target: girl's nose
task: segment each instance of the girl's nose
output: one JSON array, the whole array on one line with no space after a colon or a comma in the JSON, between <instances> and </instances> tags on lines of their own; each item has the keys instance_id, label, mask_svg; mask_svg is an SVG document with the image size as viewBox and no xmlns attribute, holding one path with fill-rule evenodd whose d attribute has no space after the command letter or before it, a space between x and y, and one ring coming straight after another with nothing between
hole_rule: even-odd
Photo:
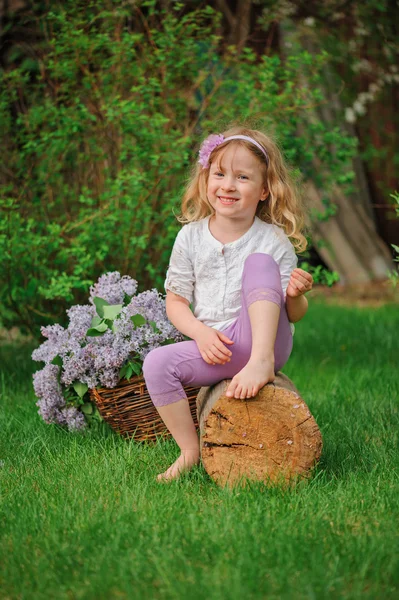
<instances>
[{"instance_id":1,"label":"girl's nose","mask_svg":"<svg viewBox=\"0 0 399 600\"><path fill-rule=\"evenodd\" d=\"M224 190L230 190L235 189L235 186L234 179L226 176L223 180L221 187Z\"/></svg>"}]
</instances>

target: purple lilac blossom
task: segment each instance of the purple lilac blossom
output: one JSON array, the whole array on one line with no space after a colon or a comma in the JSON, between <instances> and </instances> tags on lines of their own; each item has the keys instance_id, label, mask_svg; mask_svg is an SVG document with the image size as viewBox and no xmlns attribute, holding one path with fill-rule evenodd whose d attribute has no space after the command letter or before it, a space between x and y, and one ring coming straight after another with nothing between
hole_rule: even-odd
<instances>
[{"instance_id":1,"label":"purple lilac blossom","mask_svg":"<svg viewBox=\"0 0 399 600\"><path fill-rule=\"evenodd\" d=\"M93 317L96 316L96 310L95 305L74 305L66 311L69 318L69 323L68 330L69 336L77 341L85 340L87 330L90 328Z\"/></svg>"},{"instance_id":2,"label":"purple lilac blossom","mask_svg":"<svg viewBox=\"0 0 399 600\"><path fill-rule=\"evenodd\" d=\"M98 281L94 286L90 286L90 294L89 301L92 305L94 297L100 297L104 299L111 305L122 304L125 292L128 296L132 296L136 293L138 284L137 281L127 276L121 277L119 272L116 271L107 273L101 276Z\"/></svg>"},{"instance_id":3,"label":"purple lilac blossom","mask_svg":"<svg viewBox=\"0 0 399 600\"><path fill-rule=\"evenodd\" d=\"M40 328L42 335L48 339L32 352L32 360L45 362L45 367L33 374L33 383L40 414L45 422L66 426L70 431L83 429L87 426L83 413L76 407L66 404L62 391L65 387L77 382L87 384L88 388L102 387L113 388L119 383L119 370L128 359L136 355L143 361L148 353L161 345L168 339L183 341L184 337L169 321L166 314L165 298L155 289L146 291L134 296L137 289L137 282L126 275L121 278L119 272L104 274L91 289L90 305L75 305L66 311L70 321L66 329L58 324ZM133 296L129 304L123 308L118 318L114 321L115 331L107 330L103 335L95 337L85 335L90 327L92 319L97 313L93 300L96 296L101 297L111 304L122 304L125 293ZM141 314L148 323L135 328L131 318L134 314ZM57 356L61 357L63 365L59 376L60 367L50 363ZM149 321L154 321L159 332L155 332Z\"/></svg>"},{"instance_id":4,"label":"purple lilac blossom","mask_svg":"<svg viewBox=\"0 0 399 600\"><path fill-rule=\"evenodd\" d=\"M73 406L70 406L64 409L64 414L67 426L69 431L78 431L84 429L86 425L85 419L83 413Z\"/></svg>"},{"instance_id":5,"label":"purple lilac blossom","mask_svg":"<svg viewBox=\"0 0 399 600\"><path fill-rule=\"evenodd\" d=\"M46 423L57 423L61 425L66 422L63 410L66 404L58 382L57 377L60 367L56 365L47 364L42 370L38 371L33 374L33 384L35 393L39 400L35 403L39 408L40 415Z\"/></svg>"}]
</instances>

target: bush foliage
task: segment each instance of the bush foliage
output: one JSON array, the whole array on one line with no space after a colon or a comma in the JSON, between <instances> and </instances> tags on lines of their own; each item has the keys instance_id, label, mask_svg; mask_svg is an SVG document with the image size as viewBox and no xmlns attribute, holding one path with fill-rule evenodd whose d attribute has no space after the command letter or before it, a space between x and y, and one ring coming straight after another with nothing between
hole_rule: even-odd
<instances>
[{"instance_id":1,"label":"bush foliage","mask_svg":"<svg viewBox=\"0 0 399 600\"><path fill-rule=\"evenodd\" d=\"M239 54L235 47L222 47L218 15L209 7L183 10L181 3L173 3L173 10L164 11L154 2L136 2L130 5L116 2L67 2L51 6L41 21L42 39L34 58L21 55L12 68L1 71L0 90L0 112L3 152L8 162L0 176L0 251L2 257L0 319L5 327L17 325L39 337L40 326L57 321L65 326L66 307L83 301L91 284L105 271L118 271L139 281L139 291L155 287L162 291L171 248L180 225L174 215L179 213L181 190L203 136L239 121L274 133L289 163L306 178L311 176L312 158L317 155L322 165L317 181L327 191L330 181L345 183L354 144L338 127L327 130L322 122L308 122L306 109L324 101L319 86L326 55L311 56L304 51L283 61L274 55L259 58L247 48Z\"/></svg>"}]
</instances>

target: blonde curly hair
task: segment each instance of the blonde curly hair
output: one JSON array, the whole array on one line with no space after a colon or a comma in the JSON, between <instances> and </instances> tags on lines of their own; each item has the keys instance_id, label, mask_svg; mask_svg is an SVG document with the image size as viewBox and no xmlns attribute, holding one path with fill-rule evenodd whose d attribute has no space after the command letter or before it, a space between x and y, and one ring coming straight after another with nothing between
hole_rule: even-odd
<instances>
[{"instance_id":1,"label":"blonde curly hair","mask_svg":"<svg viewBox=\"0 0 399 600\"><path fill-rule=\"evenodd\" d=\"M216 160L219 162L228 144L235 144L246 148L259 160L259 165L263 172L265 187L270 191L266 201L259 201L255 214L263 221L283 228L286 234L291 240L297 252L306 251L307 241L302 232L305 227L305 209L296 184L290 168L285 164L281 153L275 141L269 136L258 130L237 126L222 132L223 136L243 135L251 137L264 147L268 156L268 165L263 154L254 144L244 140L233 140L222 143L211 152L209 159L210 164ZM181 205L181 215L176 217L179 222L183 224L199 220L215 213L207 197L207 189L209 173L209 168L203 169L201 165L196 162L193 167L190 179L186 186Z\"/></svg>"}]
</instances>

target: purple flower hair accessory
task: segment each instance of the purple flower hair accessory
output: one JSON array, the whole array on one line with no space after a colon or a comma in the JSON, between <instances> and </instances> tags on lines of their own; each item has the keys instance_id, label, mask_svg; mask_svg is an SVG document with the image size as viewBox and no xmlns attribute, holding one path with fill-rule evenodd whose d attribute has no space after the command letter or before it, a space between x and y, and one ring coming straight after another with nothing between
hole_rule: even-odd
<instances>
[{"instance_id":1,"label":"purple flower hair accessory","mask_svg":"<svg viewBox=\"0 0 399 600\"><path fill-rule=\"evenodd\" d=\"M201 145L199 153L199 157L200 157L198 162L205 168L209 167L209 157L212 151L218 146L224 142L224 136L220 134L211 134L205 139Z\"/></svg>"}]
</instances>

